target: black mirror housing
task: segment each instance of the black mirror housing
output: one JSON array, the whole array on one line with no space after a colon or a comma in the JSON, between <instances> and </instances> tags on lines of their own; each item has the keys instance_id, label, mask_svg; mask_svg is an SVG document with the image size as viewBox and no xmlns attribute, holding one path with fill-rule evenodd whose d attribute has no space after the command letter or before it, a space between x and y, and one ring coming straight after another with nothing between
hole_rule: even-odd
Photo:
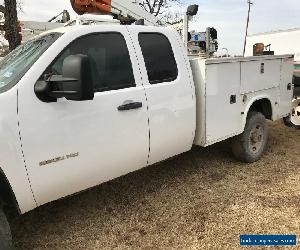
<instances>
[{"instance_id":1,"label":"black mirror housing","mask_svg":"<svg viewBox=\"0 0 300 250\"><path fill-rule=\"evenodd\" d=\"M94 87L91 72L91 67L90 62L88 56L79 54L80 55L71 55L66 58L63 63L62 74L62 78L67 80L61 82L62 92L66 92L65 98L69 100L80 101L89 100L93 100L94 96Z\"/></svg>"},{"instance_id":2,"label":"black mirror housing","mask_svg":"<svg viewBox=\"0 0 300 250\"><path fill-rule=\"evenodd\" d=\"M94 96L94 86L91 74L91 69L90 62L88 56L84 55L73 55L66 57L63 63L62 71L62 75L51 75L44 80L37 81L34 87L34 91L39 99L44 102L56 102L58 98L64 97L69 100L78 101L93 100Z\"/></svg>"}]
</instances>

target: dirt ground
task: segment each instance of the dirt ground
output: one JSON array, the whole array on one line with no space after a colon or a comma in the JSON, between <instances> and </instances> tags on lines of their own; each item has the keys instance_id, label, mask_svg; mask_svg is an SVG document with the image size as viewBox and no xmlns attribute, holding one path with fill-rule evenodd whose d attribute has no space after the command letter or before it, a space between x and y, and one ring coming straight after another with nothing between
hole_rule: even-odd
<instances>
[{"instance_id":1,"label":"dirt ground","mask_svg":"<svg viewBox=\"0 0 300 250\"><path fill-rule=\"evenodd\" d=\"M242 164L232 158L228 144L222 143L205 149L198 148L162 163L128 175L72 197L43 206L21 217L12 220L12 230L17 249L118 249L239 249L239 234L297 234L300 238L300 130L285 127L280 123L270 123L270 141L268 149L262 160L252 165Z\"/></svg>"}]
</instances>

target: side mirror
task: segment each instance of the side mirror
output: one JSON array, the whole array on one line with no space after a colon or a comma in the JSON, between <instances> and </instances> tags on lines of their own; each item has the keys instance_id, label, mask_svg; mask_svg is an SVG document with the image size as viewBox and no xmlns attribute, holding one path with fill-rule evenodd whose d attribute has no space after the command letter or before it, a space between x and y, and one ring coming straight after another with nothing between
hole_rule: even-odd
<instances>
[{"instance_id":1,"label":"side mirror","mask_svg":"<svg viewBox=\"0 0 300 250\"><path fill-rule=\"evenodd\" d=\"M35 92L39 99L46 102L53 102L60 98L64 97L69 100L78 101L93 100L94 96L94 88L92 79L91 74L91 69L90 62L88 56L84 55L72 55L65 58L63 63L62 72L62 76L56 75L51 75L48 80L42 81L38 81L35 85Z\"/></svg>"}]
</instances>

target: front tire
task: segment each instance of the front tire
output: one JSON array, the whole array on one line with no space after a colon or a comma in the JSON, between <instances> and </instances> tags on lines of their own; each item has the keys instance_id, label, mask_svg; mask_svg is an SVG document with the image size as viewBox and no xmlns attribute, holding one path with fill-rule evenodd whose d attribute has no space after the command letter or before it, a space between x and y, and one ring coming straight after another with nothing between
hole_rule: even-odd
<instances>
[{"instance_id":1,"label":"front tire","mask_svg":"<svg viewBox=\"0 0 300 250\"><path fill-rule=\"evenodd\" d=\"M244 132L240 135L233 138L232 143L232 151L235 157L240 160L246 163L252 163L258 161L262 156L266 148L268 139L268 127L266 121L266 119L264 115L258 112L250 112L248 115Z\"/></svg>"},{"instance_id":2,"label":"front tire","mask_svg":"<svg viewBox=\"0 0 300 250\"><path fill-rule=\"evenodd\" d=\"M12 237L9 224L7 220L6 216L2 208L0 208L0 249L3 250L13 250Z\"/></svg>"}]
</instances>

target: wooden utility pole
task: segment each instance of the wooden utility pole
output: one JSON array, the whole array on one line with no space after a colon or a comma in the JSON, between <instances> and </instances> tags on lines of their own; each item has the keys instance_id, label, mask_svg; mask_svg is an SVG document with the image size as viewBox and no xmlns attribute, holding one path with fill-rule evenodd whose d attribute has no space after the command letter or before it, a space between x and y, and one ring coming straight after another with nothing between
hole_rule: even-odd
<instances>
[{"instance_id":1,"label":"wooden utility pole","mask_svg":"<svg viewBox=\"0 0 300 250\"><path fill-rule=\"evenodd\" d=\"M10 50L14 50L15 48L21 44L21 41L18 29L18 28L17 5L16 0L4 0L5 6L5 29L6 37L9 43L9 48Z\"/></svg>"},{"instance_id":2,"label":"wooden utility pole","mask_svg":"<svg viewBox=\"0 0 300 250\"><path fill-rule=\"evenodd\" d=\"M247 41L248 31L250 16L251 7L253 4L254 3L250 0L248 0L248 6L249 4L248 13L247 20L246 31L244 43L243 56L244 58L245 54L246 46Z\"/></svg>"}]
</instances>

